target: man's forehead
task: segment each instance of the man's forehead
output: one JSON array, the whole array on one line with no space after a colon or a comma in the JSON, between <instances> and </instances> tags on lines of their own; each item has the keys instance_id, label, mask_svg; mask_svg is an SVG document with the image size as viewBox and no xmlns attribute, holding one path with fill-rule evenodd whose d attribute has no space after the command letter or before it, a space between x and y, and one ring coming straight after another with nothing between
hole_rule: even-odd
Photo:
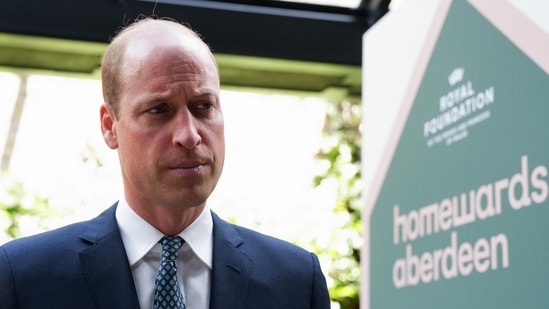
<instances>
[{"instance_id":1,"label":"man's forehead","mask_svg":"<svg viewBox=\"0 0 549 309\"><path fill-rule=\"evenodd\" d=\"M211 56L209 47L198 37L194 33L187 31L185 27L174 25L162 25L162 27L158 26L144 27L141 29L136 29L131 33L127 33L128 37L125 38L125 57L142 59L152 55L159 55L161 50L166 53L196 54L203 54Z\"/></svg>"},{"instance_id":2,"label":"man's forehead","mask_svg":"<svg viewBox=\"0 0 549 309\"><path fill-rule=\"evenodd\" d=\"M138 40L141 38L153 39L158 38L171 38L196 44L199 43L204 44L198 35L190 29L178 23L164 20L147 20L133 26L121 33L121 38L124 37L123 40L130 41Z\"/></svg>"}]
</instances>

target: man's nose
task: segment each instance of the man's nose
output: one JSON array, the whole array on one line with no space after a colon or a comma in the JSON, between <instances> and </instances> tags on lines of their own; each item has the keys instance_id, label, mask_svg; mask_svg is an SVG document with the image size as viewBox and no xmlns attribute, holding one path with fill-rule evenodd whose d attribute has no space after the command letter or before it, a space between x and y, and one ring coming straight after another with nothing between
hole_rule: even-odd
<instances>
[{"instance_id":1,"label":"man's nose","mask_svg":"<svg viewBox=\"0 0 549 309\"><path fill-rule=\"evenodd\" d=\"M201 141L201 137L198 131L199 124L193 115L187 110L181 112L181 114L176 117L173 133L173 144L177 146L181 146L186 148L191 149L197 146Z\"/></svg>"}]
</instances>

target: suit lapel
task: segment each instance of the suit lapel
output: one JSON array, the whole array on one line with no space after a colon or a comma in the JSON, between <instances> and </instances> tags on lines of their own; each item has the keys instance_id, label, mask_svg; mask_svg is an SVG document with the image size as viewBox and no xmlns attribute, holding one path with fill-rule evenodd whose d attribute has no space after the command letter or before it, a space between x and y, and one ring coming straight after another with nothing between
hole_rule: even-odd
<instances>
[{"instance_id":1,"label":"suit lapel","mask_svg":"<svg viewBox=\"0 0 549 309\"><path fill-rule=\"evenodd\" d=\"M113 206L98 217L90 221L88 227L80 237L91 245L87 248L80 252L80 257L81 267L90 289L94 297L97 308L139 308L139 305L131 271L115 217L115 212L116 206Z\"/></svg>"},{"instance_id":2,"label":"suit lapel","mask_svg":"<svg viewBox=\"0 0 549 309\"><path fill-rule=\"evenodd\" d=\"M96 218L90 221L88 227L81 236L83 240L89 243L89 247L80 252L81 267L98 308L139 308L139 303L127 257L115 217L116 204ZM238 248L243 241L233 226L212 213L214 225L213 236L213 259L210 298L210 309L222 309L229 308L234 309L245 308L245 301L249 285L252 262L248 256L241 252Z\"/></svg>"},{"instance_id":3,"label":"suit lapel","mask_svg":"<svg viewBox=\"0 0 549 309\"><path fill-rule=\"evenodd\" d=\"M236 309L245 307L245 302L250 278L251 264L252 263L248 256L242 253L238 248L242 242L242 240L234 228L229 224L221 219L213 213L212 214L214 224L213 237L213 265L211 282L210 309L218 309L229 308Z\"/></svg>"}]
</instances>

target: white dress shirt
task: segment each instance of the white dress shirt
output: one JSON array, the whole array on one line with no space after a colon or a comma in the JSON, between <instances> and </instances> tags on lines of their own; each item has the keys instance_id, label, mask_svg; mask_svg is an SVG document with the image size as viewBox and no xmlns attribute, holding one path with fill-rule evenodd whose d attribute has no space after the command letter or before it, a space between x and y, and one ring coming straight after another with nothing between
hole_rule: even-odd
<instances>
[{"instance_id":1,"label":"white dress shirt","mask_svg":"<svg viewBox=\"0 0 549 309\"><path fill-rule=\"evenodd\" d=\"M164 235L134 212L125 199L121 199L116 210L116 217L130 265L141 309L151 309L153 304L156 274L161 260L161 246L158 242ZM178 280L188 309L207 309L209 304L213 243L212 233L213 229L213 223L210 211L206 206L204 210L192 224L179 234L185 241L177 258Z\"/></svg>"}]
</instances>

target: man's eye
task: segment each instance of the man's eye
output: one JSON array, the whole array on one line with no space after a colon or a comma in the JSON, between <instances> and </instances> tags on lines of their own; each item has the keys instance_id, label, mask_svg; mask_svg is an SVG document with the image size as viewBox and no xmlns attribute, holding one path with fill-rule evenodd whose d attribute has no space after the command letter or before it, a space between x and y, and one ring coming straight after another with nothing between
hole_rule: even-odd
<instances>
[{"instance_id":1,"label":"man's eye","mask_svg":"<svg viewBox=\"0 0 549 309\"><path fill-rule=\"evenodd\" d=\"M159 114L167 112L167 107L163 105L158 105L160 106L156 106L150 109L149 110L150 113L155 114Z\"/></svg>"},{"instance_id":2,"label":"man's eye","mask_svg":"<svg viewBox=\"0 0 549 309\"><path fill-rule=\"evenodd\" d=\"M208 102L203 102L199 104L198 103L198 108L204 110L208 110L212 108L213 108L214 105L212 103Z\"/></svg>"}]
</instances>

